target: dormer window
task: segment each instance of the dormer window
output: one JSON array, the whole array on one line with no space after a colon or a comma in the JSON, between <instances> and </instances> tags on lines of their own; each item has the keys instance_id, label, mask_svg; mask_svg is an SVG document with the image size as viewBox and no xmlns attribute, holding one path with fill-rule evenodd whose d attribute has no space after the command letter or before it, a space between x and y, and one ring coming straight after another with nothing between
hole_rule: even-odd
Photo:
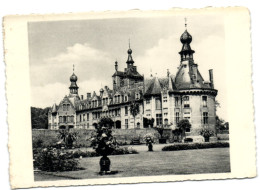
<instances>
[{"instance_id":1,"label":"dormer window","mask_svg":"<svg viewBox=\"0 0 260 190\"><path fill-rule=\"evenodd\" d=\"M128 97L126 95L125 97L125 102L129 101L128 100Z\"/></svg>"}]
</instances>

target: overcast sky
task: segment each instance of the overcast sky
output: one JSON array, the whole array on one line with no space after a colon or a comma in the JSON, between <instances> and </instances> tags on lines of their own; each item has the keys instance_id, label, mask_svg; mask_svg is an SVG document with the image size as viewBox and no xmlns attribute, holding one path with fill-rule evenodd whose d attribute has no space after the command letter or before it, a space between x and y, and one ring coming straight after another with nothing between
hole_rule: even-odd
<instances>
[{"instance_id":1,"label":"overcast sky","mask_svg":"<svg viewBox=\"0 0 260 190\"><path fill-rule=\"evenodd\" d=\"M114 72L114 63L116 59L119 64L119 71L126 67L128 45L129 37L131 42L132 55L138 70L140 74L144 74L145 77L149 76L151 72L159 77L166 76L167 68L174 76L180 63L180 57L178 53L181 49L182 45L180 41L180 36L185 30L183 17L175 17L148 18L130 18L66 21L44 22L32 22L28 23L29 48L32 106L39 107L46 107L60 102L63 97L69 93L69 79L72 73L73 63L75 66L75 73L78 77L79 94L85 96L87 92L99 91L102 86L106 85L112 88L112 76ZM221 105L217 114L224 119L228 118L226 110L225 61L225 38L223 18L210 15L205 15L201 16L187 16L188 32L192 35L193 39L191 46L195 51L194 60L198 65L204 80L209 80L208 70L213 68L215 87L219 92L217 98Z\"/></svg>"}]
</instances>

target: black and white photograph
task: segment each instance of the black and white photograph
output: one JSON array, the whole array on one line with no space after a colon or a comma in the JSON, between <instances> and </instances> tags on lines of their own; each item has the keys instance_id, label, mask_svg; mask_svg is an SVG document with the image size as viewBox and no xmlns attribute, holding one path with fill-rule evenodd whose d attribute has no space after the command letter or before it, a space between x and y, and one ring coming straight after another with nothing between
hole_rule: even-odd
<instances>
[{"instance_id":1,"label":"black and white photograph","mask_svg":"<svg viewBox=\"0 0 260 190\"><path fill-rule=\"evenodd\" d=\"M237 114L233 102L236 98L248 96L242 93L232 99L231 93L235 93L236 85L231 78L230 71L235 63L230 62L234 50L227 41L239 34L231 35L227 24L239 13L244 20L250 17L243 8L225 10L189 11L183 12L179 11L154 12L150 14L143 12L116 13L112 16L104 14L99 17L94 13L81 18L68 16L39 19L30 18L24 22L28 54L26 67L21 67L21 73L25 73L24 84L29 98L25 99L26 109L27 136L26 145L31 159L27 160L28 167L26 172L32 176L32 184L58 185L68 185L78 180L86 184L97 184L89 180L98 180L102 184L110 183L113 178L112 184L132 182L174 181L192 179L222 179L242 176L235 167L241 164L237 160L237 148L231 140L239 140L239 127L249 120L233 122L233 118ZM248 67L245 63L244 81L247 85ZM243 138L248 138L254 132L248 129ZM244 177L254 176L254 171L250 170ZM248 103L248 108L243 106L243 111L252 109ZM233 11L235 16L229 16L228 11ZM239 74L240 70L234 67L233 71ZM247 154L250 158L254 159L251 154ZM253 164L248 169L254 169Z\"/></svg>"},{"instance_id":2,"label":"black and white photograph","mask_svg":"<svg viewBox=\"0 0 260 190\"><path fill-rule=\"evenodd\" d=\"M31 110L34 165L34 180L73 179L79 179L115 177L150 176L176 174L222 173L230 172L229 139L229 124L226 109L225 63L224 44L225 39L223 18L216 16L193 16L185 17L172 16L168 17L130 18L100 19L65 21L28 22L28 31L32 106Z\"/></svg>"}]
</instances>

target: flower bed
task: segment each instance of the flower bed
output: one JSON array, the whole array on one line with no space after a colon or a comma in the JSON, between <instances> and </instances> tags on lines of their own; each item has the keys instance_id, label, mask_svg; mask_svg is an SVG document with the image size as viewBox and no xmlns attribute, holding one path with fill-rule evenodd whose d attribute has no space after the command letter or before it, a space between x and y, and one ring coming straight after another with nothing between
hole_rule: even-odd
<instances>
[{"instance_id":1,"label":"flower bed","mask_svg":"<svg viewBox=\"0 0 260 190\"><path fill-rule=\"evenodd\" d=\"M187 144L186 142L184 145L184 143L172 145L163 147L162 150L163 151L175 151L184 150L195 149L199 149L216 148L220 148L229 147L229 143L227 142L214 142L212 143L191 143Z\"/></svg>"},{"instance_id":2,"label":"flower bed","mask_svg":"<svg viewBox=\"0 0 260 190\"><path fill-rule=\"evenodd\" d=\"M73 152L73 156L74 158L78 158L83 157L81 158L90 157L102 156L94 151L84 151L78 150ZM122 148L117 148L109 155L116 155L133 154L137 154L138 152L134 149L129 149L126 147Z\"/></svg>"}]
</instances>

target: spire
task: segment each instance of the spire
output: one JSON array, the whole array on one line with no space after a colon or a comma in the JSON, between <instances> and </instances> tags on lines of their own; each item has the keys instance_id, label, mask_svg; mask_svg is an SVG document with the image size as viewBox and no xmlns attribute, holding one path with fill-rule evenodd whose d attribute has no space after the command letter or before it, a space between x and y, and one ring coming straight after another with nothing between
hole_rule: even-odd
<instances>
[{"instance_id":1,"label":"spire","mask_svg":"<svg viewBox=\"0 0 260 190\"><path fill-rule=\"evenodd\" d=\"M78 90L79 86L78 88L76 81L77 83L78 78L77 77L74 73L74 63L73 66L73 73L70 78L70 80L71 84L69 88L70 90L70 96L74 95L78 95Z\"/></svg>"},{"instance_id":2,"label":"spire","mask_svg":"<svg viewBox=\"0 0 260 190\"><path fill-rule=\"evenodd\" d=\"M180 40L182 44L183 44L182 49L179 53L181 56L181 61L188 60L193 60L193 53L195 53L195 51L191 49L190 44L192 41L192 36L188 33L187 28L187 18L185 18L185 30L183 34L181 35Z\"/></svg>"},{"instance_id":3,"label":"spire","mask_svg":"<svg viewBox=\"0 0 260 190\"><path fill-rule=\"evenodd\" d=\"M116 59L115 64L115 71L118 71L118 63Z\"/></svg>"},{"instance_id":4,"label":"spire","mask_svg":"<svg viewBox=\"0 0 260 190\"><path fill-rule=\"evenodd\" d=\"M129 48L127 52L128 54L128 58L126 62L128 66L128 67L133 65L134 63L133 59L131 53L132 55L132 51L130 47L130 37L129 39Z\"/></svg>"}]
</instances>

